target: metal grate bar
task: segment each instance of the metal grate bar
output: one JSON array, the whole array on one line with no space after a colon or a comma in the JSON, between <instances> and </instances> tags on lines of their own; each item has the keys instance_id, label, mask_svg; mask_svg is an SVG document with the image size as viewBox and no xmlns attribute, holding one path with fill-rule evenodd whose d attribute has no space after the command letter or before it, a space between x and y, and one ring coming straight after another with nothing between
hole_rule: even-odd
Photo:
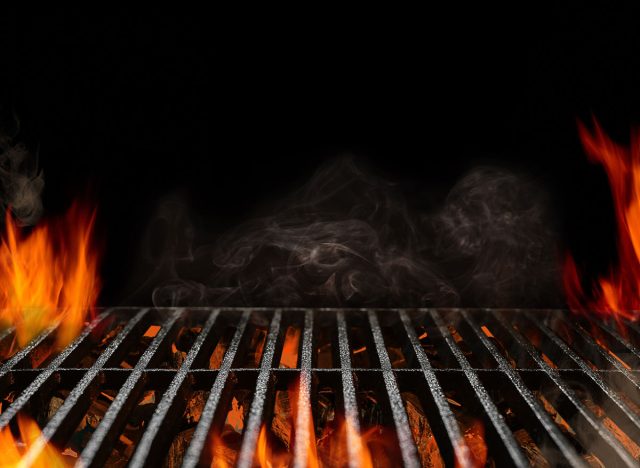
<instances>
[{"instance_id":1,"label":"metal grate bar","mask_svg":"<svg viewBox=\"0 0 640 468\"><path fill-rule=\"evenodd\" d=\"M228 347L219 369L215 380L190 444L184 458L182 468L193 468L198 464L215 414L220 397L228 378L233 361L250 317L251 311L244 309L236 328L236 331Z\"/></svg>"},{"instance_id":2,"label":"metal grate bar","mask_svg":"<svg viewBox=\"0 0 640 468\"><path fill-rule=\"evenodd\" d=\"M569 327L582 337L585 342L590 346L595 349L598 354L607 360L612 366L626 377L636 388L640 390L640 383L635 375L634 375L625 367L597 344L589 334L584 331L581 327L576 325L571 321L564 321Z\"/></svg>"},{"instance_id":3,"label":"metal grate bar","mask_svg":"<svg viewBox=\"0 0 640 468\"><path fill-rule=\"evenodd\" d=\"M219 314L219 309L215 309L207 320L181 366L165 392L152 417L143 435L131 460L131 466L148 466L151 460L148 460L150 452L153 446L158 444L157 436L173 403L184 381L188 374L189 369L209 334Z\"/></svg>"},{"instance_id":4,"label":"metal grate bar","mask_svg":"<svg viewBox=\"0 0 640 468\"><path fill-rule=\"evenodd\" d=\"M567 344L545 325L536 320L529 312L524 312L525 317L534 325L549 339L577 364L584 373L607 395L634 425L638 429L640 429L640 418L627 406L625 402L620 399L616 392L611 389L597 373L592 370L590 366L571 349Z\"/></svg>"},{"instance_id":5,"label":"metal grate bar","mask_svg":"<svg viewBox=\"0 0 640 468\"><path fill-rule=\"evenodd\" d=\"M336 315L338 331L338 338L344 405L344 414L347 427L347 449L350 461L349 463L351 468L359 468L360 427L356 395L351 365L348 334L346 321L343 310L339 310Z\"/></svg>"},{"instance_id":6,"label":"metal grate bar","mask_svg":"<svg viewBox=\"0 0 640 468\"><path fill-rule=\"evenodd\" d=\"M59 370L59 367L68 357L87 337L98 325L110 315L110 310L104 312L94 319L74 341L74 342L62 351L44 370L40 372L36 378L4 412L0 416L0 428L6 427L15 416L33 396L40 388L55 372Z\"/></svg>"},{"instance_id":7,"label":"metal grate bar","mask_svg":"<svg viewBox=\"0 0 640 468\"><path fill-rule=\"evenodd\" d=\"M282 312L278 308L275 312L271 321L269 333L266 340L263 353L260 371L257 378L256 387L256 391L254 395L249 413L242 445L238 458L237 466L240 468L248 468L252 466L258 437L262 422L262 415L268 387L268 382L273 364L273 360L281 322Z\"/></svg>"},{"instance_id":8,"label":"metal grate bar","mask_svg":"<svg viewBox=\"0 0 640 468\"><path fill-rule=\"evenodd\" d=\"M313 431L311 416L311 404L310 400L311 384L311 374L313 346L313 310L305 310L304 317L304 328L302 340L300 366L301 370L300 377L297 407L297 416L295 426L294 468L306 468L308 460L309 451L311 450L311 431Z\"/></svg>"},{"instance_id":9,"label":"metal grate bar","mask_svg":"<svg viewBox=\"0 0 640 468\"><path fill-rule=\"evenodd\" d=\"M17 415L48 391L60 376L67 397L27 451L22 464L35 462L49 443L66 443L99 387L124 382L77 461L77 467L99 466L105 462L144 389L163 390L154 412L146 421L143 433L135 437L130 467L154 466L162 461L175 424L174 416L182 410L193 383L214 382L195 428L190 444L178 444L177 450L184 451L183 467L193 468L209 456L208 439L227 393L236 381L256 383L236 464L245 468L254 465L254 452L263 443L259 437L277 380L298 381L291 462L297 468L310 466L316 443L313 416L314 376L335 377L340 373L342 408L346 426L346 455L350 468L360 466L362 445L358 382L365 386L366 378L383 379L389 405L383 404L384 417L393 417L395 463L417 468L420 462L401 388L408 384L416 386L445 464L471 467L475 462L455 408L448 403L441 383L462 384L466 392L465 411L476 411L488 430L486 437L493 463L519 467L529 465L516 428L528 431L548 461L557 459L570 466L585 466L577 441L604 462L618 466L638 466L633 445L628 447L610 423L619 424L632 442L640 438L640 420L633 391L640 389L640 350L635 339L637 325L631 324L630 337L608 325L592 320L593 330L586 322L567 323L575 343L528 311L519 311L517 328L507 315L494 311L446 310L421 309L430 327L436 326L435 361L423 346L409 309L394 309L387 312L401 318L402 326L394 322L390 330L378 309L315 309L231 308L223 312L233 314L231 338L219 369L210 369L199 359L215 344L214 331L224 313L218 309L189 307L189 312L203 311L202 326L179 369L168 369L160 365L186 312L177 308L160 309L161 327L132 370L114 367L143 324L147 324L150 310L136 308L128 321L119 317L117 329L111 327L110 342L89 368L81 368L80 358L93 342L89 333L104 329L119 308L110 308L94 319L68 347L47 357L48 364L35 368L31 362L47 354L58 323L42 333L0 367L0 387L14 400L0 412L0 429L14 423ZM327 368L314 368L315 313L336 317L332 348L340 365ZM270 319L259 369L246 367L237 357L243 348L252 315ZM284 340L283 325L288 313L303 313L294 318L297 331L302 327L297 368L279 368L277 356ZM575 432L572 437L561 431L534 392L539 381L558 397L558 410L567 411ZM395 369L387 345L397 325L418 361ZM372 368L352 368L353 333L356 318L367 338ZM448 328L459 323L466 342L483 365L478 366ZM575 382L582 382L587 397L606 410L606 418L586 400ZM560 368L547 361L537 338L553 349L551 356ZM513 426L502 404L510 404L521 427ZM0 342L6 347L13 331L0 330ZM361 313L367 314L367 324L360 325ZM556 311L565 322L571 322L564 312ZM632 393L622 394L629 387Z\"/></svg>"},{"instance_id":10,"label":"metal grate bar","mask_svg":"<svg viewBox=\"0 0 640 468\"><path fill-rule=\"evenodd\" d=\"M181 315L184 309L177 309L172 312L162 325L160 330L144 352L113 401L92 436L89 442L83 451L79 460L77 466L81 467L90 466L99 463L98 458L102 455L105 448L104 441L118 429L116 421L125 416L123 409L130 401L131 396L139 386L142 381L143 372L167 335Z\"/></svg>"},{"instance_id":11,"label":"metal grate bar","mask_svg":"<svg viewBox=\"0 0 640 468\"><path fill-rule=\"evenodd\" d=\"M449 334L448 330L441 317L435 310L430 310L430 314L439 330L464 372L486 413L497 432L513 462L517 466L528 466L528 462L522 453L512 433L481 382L477 374L472 368L464 354Z\"/></svg>"},{"instance_id":12,"label":"metal grate bar","mask_svg":"<svg viewBox=\"0 0 640 468\"><path fill-rule=\"evenodd\" d=\"M563 454L571 466L585 466L582 459L568 441L562 434L545 410L540 406L541 405L516 372L488 339L467 311L462 311L461 313L466 322L470 325L475 334L498 363L498 367L504 372L539 420L553 441Z\"/></svg>"},{"instance_id":13,"label":"metal grate bar","mask_svg":"<svg viewBox=\"0 0 640 468\"><path fill-rule=\"evenodd\" d=\"M382 334L375 311L369 309L368 317L380 363L383 370L383 376L392 412L403 461L406 467L418 467L417 452L410 429L410 425L393 371L390 359L387 352Z\"/></svg>"},{"instance_id":14,"label":"metal grate bar","mask_svg":"<svg viewBox=\"0 0 640 468\"><path fill-rule=\"evenodd\" d=\"M400 316L409 339L437 408L448 436L457 461L463 466L473 466L473 461L468 447L465 442L456 420L447 401L433 368L420 344L407 312L401 309Z\"/></svg>"},{"instance_id":15,"label":"metal grate bar","mask_svg":"<svg viewBox=\"0 0 640 468\"><path fill-rule=\"evenodd\" d=\"M596 418L591 411L586 408L574 393L572 389L567 386L559 374L544 361L534 347L523 337L507 324L502 316L496 315L495 319L503 329L507 331L511 338L529 354L535 361L538 365L562 392L571 403L581 416L581 420L585 422L588 426L592 428L603 443L594 443L592 436L588 442L591 447L598 451L602 452L603 457L609 461L612 460L608 457L614 457L617 463L623 463L631 467L637 466L637 462L618 442L604 426L601 421Z\"/></svg>"}]
</instances>

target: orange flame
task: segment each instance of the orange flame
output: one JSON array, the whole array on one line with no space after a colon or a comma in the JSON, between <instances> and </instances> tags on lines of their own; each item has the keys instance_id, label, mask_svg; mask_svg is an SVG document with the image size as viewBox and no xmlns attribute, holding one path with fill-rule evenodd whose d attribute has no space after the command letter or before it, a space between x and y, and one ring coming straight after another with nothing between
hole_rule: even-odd
<instances>
[{"instance_id":1,"label":"orange flame","mask_svg":"<svg viewBox=\"0 0 640 468\"><path fill-rule=\"evenodd\" d=\"M273 468L291 466L293 458L293 445L302 443L306 453L306 465L311 468L334 466L349 466L349 455L355 455L358 465L362 468L370 468L374 466L368 443L377 439L377 428L373 427L360 435L351 423L344 417L339 417L339 423L334 425L334 429L327 428L320 438L316 440L311 407L306 405L303 409L299 407L300 381L296 378L289 387L288 394L291 405L291 412L289 416L289 423L292 430L289 452L280 446L276 447L269 444L268 425L263 423L259 436L256 455L258 465L262 468ZM295 432L299 411L304 411L306 415L308 440L303 440L302 435ZM322 448L324 453L331 453L329 464L318 453L318 448ZM347 444L352 444L352 452L347 449Z\"/></svg>"},{"instance_id":2,"label":"orange flame","mask_svg":"<svg viewBox=\"0 0 640 468\"><path fill-rule=\"evenodd\" d=\"M45 329L60 322L57 334L57 345L66 346L77 336L83 325L86 314L95 304L100 286L97 272L98 257L92 247L91 240L96 212L89 212L74 203L63 217L35 227L27 235L21 231L8 211L6 215L6 232L0 248L0 320L16 327L16 336L19 346L23 346Z\"/></svg>"},{"instance_id":3,"label":"orange flame","mask_svg":"<svg viewBox=\"0 0 640 468\"><path fill-rule=\"evenodd\" d=\"M212 461L210 465L211 468L228 468L233 465L237 455L218 431L212 432L211 445ZM225 421L225 427L229 427L229 433L240 436L244 428L244 408L235 397L233 397L231 407L228 412Z\"/></svg>"},{"instance_id":4,"label":"orange flame","mask_svg":"<svg viewBox=\"0 0 640 468\"><path fill-rule=\"evenodd\" d=\"M289 461L290 457L285 453L280 453L273 451L267 442L267 432L266 425L262 425L257 444L257 454L259 466L262 468L268 468L285 467L289 466Z\"/></svg>"},{"instance_id":5,"label":"orange flame","mask_svg":"<svg viewBox=\"0 0 640 468\"><path fill-rule=\"evenodd\" d=\"M594 120L594 131L590 132L583 124L579 123L579 133L582 144L591 161L602 164L607 174L611 188L615 210L617 229L617 244L619 263L607 276L599 278L592 291L588 292L583 291L581 275L572 256L568 254L564 262L563 278L568 304L573 311L593 311L602 318L612 317L623 330L622 319L633 320L640 318L638 311L640 307L640 135L633 134L631 148L624 147L613 142L604 132L598 123Z\"/></svg>"},{"instance_id":6,"label":"orange flame","mask_svg":"<svg viewBox=\"0 0 640 468\"><path fill-rule=\"evenodd\" d=\"M19 439L14 438L9 427L5 427L0 433L0 446L2 449L2 456L0 456L0 468L9 467L18 467L29 466L32 468L65 468L74 465L65 459L53 445L47 443L34 461L28 464L23 458L24 456L36 443L41 434L40 429L35 421L26 416L19 414L17 420L20 435Z\"/></svg>"},{"instance_id":7,"label":"orange flame","mask_svg":"<svg viewBox=\"0 0 640 468\"><path fill-rule=\"evenodd\" d=\"M359 435L352 425L344 419L335 432L328 438L316 441L314 434L313 427L310 428L310 439L307 454L307 466L311 468L335 466L349 466L349 452L346 448L349 441L353 442L353 452L357 459L357 465L362 468L373 468L374 464L368 445L369 440L374 439L376 428L371 429L364 433ZM267 425L263 423L259 436L256 455L258 464L261 468L275 468L291 466L292 459L291 454L285 451L279 451L268 443ZM322 443L331 445L328 451L333 455L330 464L324 463L319 457L316 449L317 445Z\"/></svg>"}]
</instances>

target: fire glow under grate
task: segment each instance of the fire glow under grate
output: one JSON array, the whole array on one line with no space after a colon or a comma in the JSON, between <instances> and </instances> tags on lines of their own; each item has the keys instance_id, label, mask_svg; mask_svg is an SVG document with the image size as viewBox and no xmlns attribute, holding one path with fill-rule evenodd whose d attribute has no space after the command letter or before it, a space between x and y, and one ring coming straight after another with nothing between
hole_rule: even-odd
<instances>
[{"instance_id":1,"label":"fire glow under grate","mask_svg":"<svg viewBox=\"0 0 640 468\"><path fill-rule=\"evenodd\" d=\"M56 354L51 330L45 331L25 348L17 351L10 329L0 335L0 353L4 357L0 372L0 428L18 439L24 461L37 461L45 449L53 447L69 464L80 466L267 466L361 466L373 461L375 466L556 466L637 466L640 459L640 328L629 323L624 331L561 311L389 309L380 310L322 309L230 309L196 308L155 309L115 308L102 311L70 346ZM27 444L19 440L17 421L26 414L43 429L39 437Z\"/></svg>"}]
</instances>

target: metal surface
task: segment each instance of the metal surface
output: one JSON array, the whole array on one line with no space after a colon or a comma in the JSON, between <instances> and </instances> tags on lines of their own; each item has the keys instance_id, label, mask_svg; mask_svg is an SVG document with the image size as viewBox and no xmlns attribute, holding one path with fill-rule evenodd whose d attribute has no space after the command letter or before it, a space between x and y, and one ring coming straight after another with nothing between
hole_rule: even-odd
<instances>
[{"instance_id":1,"label":"metal surface","mask_svg":"<svg viewBox=\"0 0 640 468\"><path fill-rule=\"evenodd\" d=\"M25 454L25 462L35 461L49 441L63 447L108 373L121 376L122 384L77 460L77 466L104 466L143 389L155 382L150 376L159 375L167 381L139 440L135 440L128 466L162 466L177 430L175 422L196 382L204 382L208 394L181 463L186 468L210 463L211 434L220 414L230 378L255 382L236 460L237 467L254 466L260 431L271 411L273 386L281 378L298 378L297 405L310 410L296 412L289 463L297 468L308 466L310 445L316 442L313 432L314 380L325 374L336 373L342 414L348 426L346 448L352 468L360 466L361 432L365 430L359 405L360 374L379 373L388 421L393 425L399 455L397 465L419 467L424 448L417 445L403 393L409 380L412 391L425 396L425 414L445 465L474 466L474 455L460 417L460 407L476 408L472 416L483 423L489 456L497 465L526 466L530 464L515 429L527 430L551 465L585 466L593 455L609 466L638 466L640 455L633 444L640 439L639 389L640 329L631 323L625 333L609 324L575 320L565 311L520 311L401 309L218 309L196 308L159 310L111 308L99 315L70 346L56 353L43 368L30 368L30 354L50 341L56 327L47 330L0 366L0 391L18 385L16 395L0 414L0 428L9 426L18 414L30 411L31 404L56 385L69 385L64 403L47 420L41 435ZM201 324L183 362L175 368L159 367L181 325L197 316ZM95 361L86 368L76 368L95 333L107 333L100 327L116 315L123 325ZM237 367L250 340L246 339L254 319L260 319L267 332L257 368ZM294 322L300 331L298 366L292 369L278 367L287 325ZM318 328L328 323L332 327L334 366L313 367ZM132 368L115 367L118 360L151 323L160 327ZM357 316L374 367L354 368L352 322ZM209 370L202 355L220 338L222 323L232 330L220 366ZM550 388L560 396L556 406L573 429L568 433L540 399L540 392ZM404 365L396 366L388 350L391 328L403 344ZM606 409L606 416L594 413L592 402L574 389L576 381L585 382L593 402ZM437 355L426 353L420 341L426 336L433 340ZM518 425L505 416L504 398L512 403ZM611 350L590 331L596 329L610 340ZM451 401L451 387L466 400L462 402ZM0 331L0 342L12 339L12 331ZM333 318L319 324L319 316ZM419 336L419 326L429 331ZM623 431L631 442L619 436Z\"/></svg>"}]
</instances>

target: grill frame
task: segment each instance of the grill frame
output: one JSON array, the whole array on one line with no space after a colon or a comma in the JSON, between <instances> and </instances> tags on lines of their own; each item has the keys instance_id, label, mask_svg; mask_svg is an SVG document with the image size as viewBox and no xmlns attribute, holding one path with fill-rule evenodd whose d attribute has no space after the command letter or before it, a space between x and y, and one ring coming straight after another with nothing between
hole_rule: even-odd
<instances>
[{"instance_id":1,"label":"grill frame","mask_svg":"<svg viewBox=\"0 0 640 468\"><path fill-rule=\"evenodd\" d=\"M296 372L300 377L299 404L308 405L310 401L312 373L340 372L345 417L355 431L347 433L354 437L360 430L353 372L381 372L396 431L403 466L420 466L396 376L404 372L423 374L425 388L437 411L443 429L438 444L444 460L449 464L455 459L462 466L473 466L471 454L444 393L441 381L450 372L463 375L501 443L497 461L517 466L528 466L527 460L481 379L483 373L496 372L508 380L513 391L522 399L570 466L585 466L584 461L552 420L523 380L523 372L549 379L571 404L583 422L591 427L607 460L621 466L636 466L636 462L604 426L580 401L565 380L566 373L579 373L601 390L614 405L615 411L631 423L632 434L640 436L640 417L630 409L602 376L615 375L640 390L640 370L626 368L606 352L580 327L567 321L586 346L610 365L611 369L594 369L535 314L567 314L563 311L510 310L535 326L546 339L562 350L574 366L553 368L544 361L533 345L506 323L503 311L460 309L363 309L211 308L166 308L155 312L163 317L163 326L131 370L105 366L128 338L144 321L152 308L117 307L104 310L88 325L73 343L63 350L44 368L33 369L22 366L30 353L54 332L55 327L47 329L0 367L0 385L6 385L17 374L32 373L35 377L9 407L0 414L0 429L6 426L33 396L58 373L84 373L63 404L43 429L40 438L26 455L34 460L46 442L62 439L75 427L68 424L88 389L98 384L102 372L123 372L128 377L82 453L77 466L100 466L109 454L108 450L133 402L131 397L140 391L149 373L171 372L173 376L131 458L130 466L155 466L158 460L155 453L164 441L163 430L191 374L208 372L215 376L211 390L182 464L189 468L198 465L225 386L232 373L257 372L256 390L247 418L237 466L249 468L252 464L271 376L280 372ZM175 333L181 318L192 312L209 315L200 333L179 369L162 369L151 366L157 353ZM84 346L91 332L113 315L133 310L131 318L90 368L64 367L70 356ZM191 369L193 363L213 331L222 312L238 315L238 322L219 369ZM422 348L416 333L411 313L425 313L435 324L460 367L435 369ZM335 313L339 366L332 368L313 368L314 317L324 312ZM377 314L396 314L417 361L417 367L400 369L392 367ZM255 369L233 367L252 314L272 314L259 368ZM350 313L361 313L366 317L379 367L365 369L352 367L347 319ZM535 363L537 368L514 368L480 329L476 319L487 313ZM447 318L456 317L473 331L484 352L497 362L497 367L492 369L472 365L447 329ZM274 359L282 348L283 315L300 313L303 319L298 368L280 369ZM293 453L294 467L306 466L306 451L310 438L305 412L301 410L296 421L296 442ZM591 322L636 358L640 358L640 350L608 324ZM348 440L352 466L357 467L353 440ZM640 335L640 328L634 324L627 324L630 330ZM11 331L0 332L6 338Z\"/></svg>"}]
</instances>

